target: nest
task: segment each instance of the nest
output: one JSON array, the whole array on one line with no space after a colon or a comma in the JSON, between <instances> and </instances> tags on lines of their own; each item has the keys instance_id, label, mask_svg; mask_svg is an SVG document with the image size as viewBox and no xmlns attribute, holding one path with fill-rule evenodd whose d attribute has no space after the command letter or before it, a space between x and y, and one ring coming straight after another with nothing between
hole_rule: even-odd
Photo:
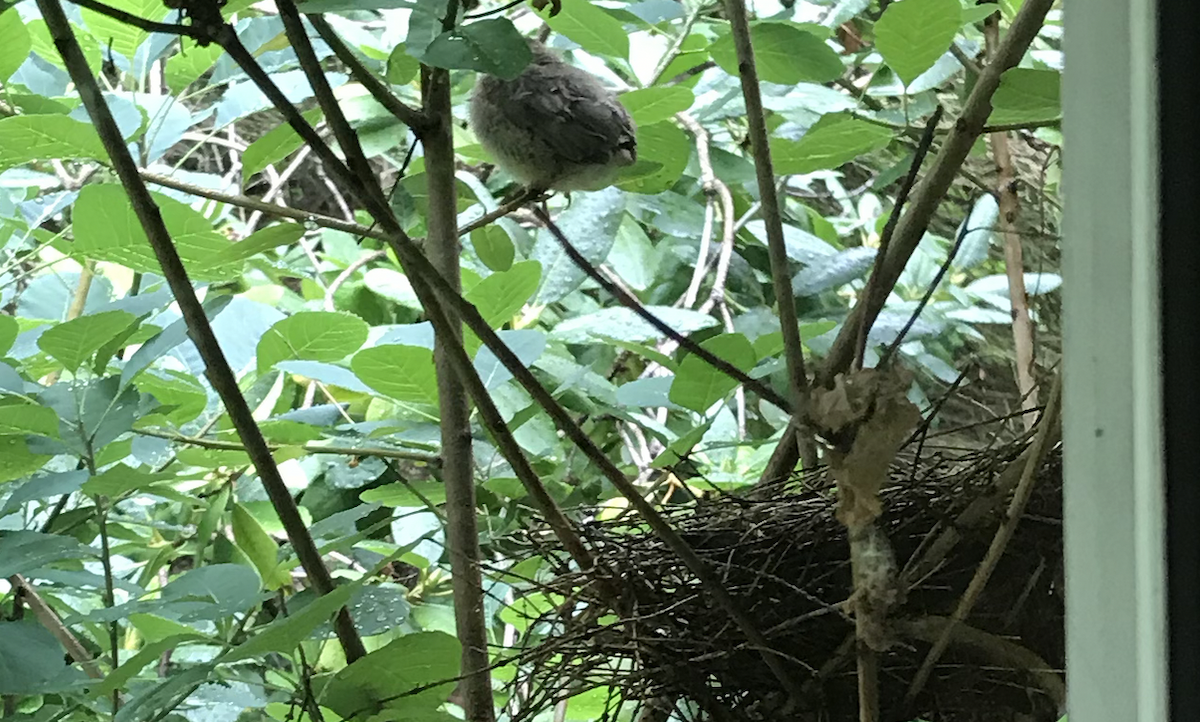
<instances>
[{"instance_id":1,"label":"nest","mask_svg":"<svg viewBox=\"0 0 1200 722\"><path fill-rule=\"evenodd\" d=\"M561 572L534 585L514 608L532 610L513 691L513 719L528 719L558 703L603 705L605 719L766 720L859 720L855 627L845 605L852 586L846 528L835 518L835 496L823 469L746 495L718 494L664 509L667 519L716 574L739 607L745 610L806 692L799 706L789 702L761 652L660 538L630 518L588 522L583 532L605 567L603 573L563 570L561 554L547 549L544 556ZM1000 563L964 625L947 624L1004 516L1007 499L995 492L995 481L1027 448L1019 443L982 452L902 452L882 494L885 511L879 522L907 579L902 600L887 616L888 647L877 655L879 707L884 722L1058 720L1062 703L1063 625L1060 449L1049 450L1039 467L1035 492ZM904 702L911 682L933 642L950 625L951 644L912 703ZM613 612L600 596L601 583L621 591L620 615ZM930 551L947 532L957 541L932 557Z\"/></svg>"}]
</instances>

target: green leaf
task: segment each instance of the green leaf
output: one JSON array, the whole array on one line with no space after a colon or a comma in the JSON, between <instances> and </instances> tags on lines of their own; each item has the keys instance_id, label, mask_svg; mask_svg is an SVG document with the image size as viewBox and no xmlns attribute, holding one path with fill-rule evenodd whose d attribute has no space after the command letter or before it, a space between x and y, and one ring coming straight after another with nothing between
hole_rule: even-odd
<instances>
[{"instance_id":1,"label":"green leaf","mask_svg":"<svg viewBox=\"0 0 1200 722\"><path fill-rule=\"evenodd\" d=\"M157 485L174 478L170 473L154 473L141 468L134 468L122 463L116 465L93 477L83 484L82 489L86 494L115 498L119 498L132 491L146 491Z\"/></svg>"},{"instance_id":2,"label":"green leaf","mask_svg":"<svg viewBox=\"0 0 1200 722\"><path fill-rule=\"evenodd\" d=\"M702 414L716 402L724 397L737 386L738 382L710 365L694 354L688 354L680 364L669 393L669 401ZM733 365L743 372L749 372L758 360L751 344L742 334L724 334L706 340L701 347Z\"/></svg>"},{"instance_id":3,"label":"green leaf","mask_svg":"<svg viewBox=\"0 0 1200 722\"><path fill-rule=\"evenodd\" d=\"M52 408L40 405L33 401L19 396L0 396L0 435L16 434L21 436L32 435L57 438L59 434L59 423L58 416Z\"/></svg>"},{"instance_id":4,"label":"green leaf","mask_svg":"<svg viewBox=\"0 0 1200 722\"><path fill-rule=\"evenodd\" d=\"M1060 95L1061 90L1061 75L1058 71L1027 68L1013 68L1004 73L992 100L993 110L988 120L989 124L1029 123L1058 120L1062 115Z\"/></svg>"},{"instance_id":5,"label":"green leaf","mask_svg":"<svg viewBox=\"0 0 1200 722\"><path fill-rule=\"evenodd\" d=\"M0 315L0 356L6 354L11 348L13 343L20 332L20 325L16 318L8 315Z\"/></svg>"},{"instance_id":6,"label":"green leaf","mask_svg":"<svg viewBox=\"0 0 1200 722\"><path fill-rule=\"evenodd\" d=\"M64 649L48 630L32 619L19 621L0 621L0 694L26 696L64 690L84 678L80 670L64 665Z\"/></svg>"},{"instance_id":7,"label":"green leaf","mask_svg":"<svg viewBox=\"0 0 1200 722\"><path fill-rule=\"evenodd\" d=\"M231 526L236 544L244 552L254 565L263 581L265 588L273 591L281 588L291 582L286 570L281 570L278 558L279 546L248 511L240 504L233 505Z\"/></svg>"},{"instance_id":8,"label":"green leaf","mask_svg":"<svg viewBox=\"0 0 1200 722\"><path fill-rule=\"evenodd\" d=\"M32 41L29 32L17 11L13 10L0 12L0 82L5 82L27 59L32 47Z\"/></svg>"},{"instance_id":9,"label":"green leaf","mask_svg":"<svg viewBox=\"0 0 1200 722\"><path fill-rule=\"evenodd\" d=\"M386 65L386 80L392 85L404 85L414 80L421 64L411 55L407 52L404 42L395 46L389 55Z\"/></svg>"},{"instance_id":10,"label":"green leaf","mask_svg":"<svg viewBox=\"0 0 1200 722\"><path fill-rule=\"evenodd\" d=\"M243 163L242 178L247 180L270 165L281 161L303 146L303 141L288 123L282 123L269 131L248 146L242 156ZM313 108L302 115L310 125L314 125L324 116L320 108Z\"/></svg>"},{"instance_id":11,"label":"green leaf","mask_svg":"<svg viewBox=\"0 0 1200 722\"><path fill-rule=\"evenodd\" d=\"M25 477L42 467L52 457L31 452L25 439L20 436L0 436L0 482L4 482Z\"/></svg>"},{"instance_id":12,"label":"green leaf","mask_svg":"<svg viewBox=\"0 0 1200 722\"><path fill-rule=\"evenodd\" d=\"M962 24L962 9L959 0L900 0L889 5L875 26L876 46L886 63L907 85L931 67L948 50Z\"/></svg>"},{"instance_id":13,"label":"green leaf","mask_svg":"<svg viewBox=\"0 0 1200 722\"><path fill-rule=\"evenodd\" d=\"M372 504L376 503L391 507L426 507L422 497L430 503L436 505L445 503L445 485L439 481L410 481L392 483L362 492L359 498L365 503Z\"/></svg>"},{"instance_id":14,"label":"green leaf","mask_svg":"<svg viewBox=\"0 0 1200 722\"><path fill-rule=\"evenodd\" d=\"M622 23L587 0L562 0L561 10L557 15L550 17L550 5L540 12L541 17L553 31L565 36L579 45L590 53L625 59L629 57L629 37Z\"/></svg>"},{"instance_id":15,"label":"green leaf","mask_svg":"<svg viewBox=\"0 0 1200 722\"><path fill-rule=\"evenodd\" d=\"M775 170L779 174L802 174L824 169L835 169L863 154L886 147L894 137L893 130L844 114L829 114L822 116L798 142L781 138L772 138L770 144Z\"/></svg>"},{"instance_id":16,"label":"green leaf","mask_svg":"<svg viewBox=\"0 0 1200 722\"><path fill-rule=\"evenodd\" d=\"M619 100L629 113L637 125L648 125L662 121L670 120L675 114L690 109L695 99L693 92L688 87L676 86L657 86L629 91L621 94Z\"/></svg>"},{"instance_id":17,"label":"green leaf","mask_svg":"<svg viewBox=\"0 0 1200 722\"><path fill-rule=\"evenodd\" d=\"M290 222L281 222L266 227L255 232L248 237L228 247L211 260L210 265L214 267L221 267L240 264L259 254L283 246L290 246L303 237L305 230L301 224Z\"/></svg>"},{"instance_id":18,"label":"green leaf","mask_svg":"<svg viewBox=\"0 0 1200 722\"><path fill-rule=\"evenodd\" d=\"M94 159L108 164L108 156L92 125L61 115L20 115L0 119L0 169L5 169L37 160L56 159Z\"/></svg>"},{"instance_id":19,"label":"green leaf","mask_svg":"<svg viewBox=\"0 0 1200 722\"><path fill-rule=\"evenodd\" d=\"M288 653L309 637L312 632L345 605L355 591L370 577L364 574L359 581L339 586L329 593L305 605L297 611L293 611L286 617L277 619L240 646L234 648L220 658L222 662L229 663L263 655L271 652Z\"/></svg>"},{"instance_id":20,"label":"green leaf","mask_svg":"<svg viewBox=\"0 0 1200 722\"><path fill-rule=\"evenodd\" d=\"M515 246L507 231L499 225L493 224L473 230L470 235L470 242L480 260L492 271L506 271L511 267L515 256Z\"/></svg>"},{"instance_id":21,"label":"green leaf","mask_svg":"<svg viewBox=\"0 0 1200 722\"><path fill-rule=\"evenodd\" d=\"M803 82L824 83L832 81L841 76L845 69L842 59L822 38L788 23L776 22L758 22L751 27L751 38L759 80L778 84L793 85ZM734 77L739 77L737 56L732 34L725 34L709 47L713 59L721 68Z\"/></svg>"},{"instance_id":22,"label":"green leaf","mask_svg":"<svg viewBox=\"0 0 1200 722\"><path fill-rule=\"evenodd\" d=\"M165 73L168 86L173 93L180 94L216 63L224 51L219 44L213 43L205 47L199 47L191 38L180 38L181 50L168 58L165 67ZM248 173L242 177L249 177Z\"/></svg>"},{"instance_id":23,"label":"green leaf","mask_svg":"<svg viewBox=\"0 0 1200 722\"><path fill-rule=\"evenodd\" d=\"M274 324L261 338L257 347L257 366L260 374L265 372L279 362L287 360L304 360L330 362L338 361L357 351L368 338L369 326L358 317L345 313L309 311L297 313Z\"/></svg>"},{"instance_id":24,"label":"green leaf","mask_svg":"<svg viewBox=\"0 0 1200 722\"><path fill-rule=\"evenodd\" d=\"M82 189L74 207L75 252L89 259L118 263L139 272L161 273L157 260L127 197L119 185L89 185ZM240 269L230 266L217 269L209 266L230 244L227 238L214 231L209 220L186 205L162 195L152 194L181 258L194 280L219 280L237 275Z\"/></svg>"},{"instance_id":25,"label":"green leaf","mask_svg":"<svg viewBox=\"0 0 1200 722\"><path fill-rule=\"evenodd\" d=\"M623 190L649 195L660 193L670 189L681 177L692 151L692 142L687 134L670 120L648 125L638 126L636 132L639 158L637 164L624 170L618 178L617 187Z\"/></svg>"},{"instance_id":26,"label":"green leaf","mask_svg":"<svg viewBox=\"0 0 1200 722\"><path fill-rule=\"evenodd\" d=\"M624 197L620 190L611 187L597 192L572 194L572 204L555 220L558 226L583 257L594 265L603 262L610 252L626 206ZM547 230L541 229L529 257L541 263L541 285L535 300L537 304L549 304L561 299L581 285L587 276L567 256L558 242Z\"/></svg>"},{"instance_id":27,"label":"green leaf","mask_svg":"<svg viewBox=\"0 0 1200 722\"><path fill-rule=\"evenodd\" d=\"M662 338L662 334L628 308L614 307L566 320L556 325L551 337L564 343L579 344L594 343L604 337L632 343L639 343ZM666 306L648 306L647 310L672 329L684 335L716 325L718 320L707 314Z\"/></svg>"},{"instance_id":28,"label":"green leaf","mask_svg":"<svg viewBox=\"0 0 1200 722\"><path fill-rule=\"evenodd\" d=\"M991 3L976 4L972 2L961 7L962 21L963 25L973 25L986 19L998 12L996 4Z\"/></svg>"},{"instance_id":29,"label":"green leaf","mask_svg":"<svg viewBox=\"0 0 1200 722\"><path fill-rule=\"evenodd\" d=\"M128 619L130 624L148 641L155 642L170 638L186 637L193 636L198 638L202 637L196 629L173 620L158 615L146 613L131 613Z\"/></svg>"},{"instance_id":30,"label":"green leaf","mask_svg":"<svg viewBox=\"0 0 1200 722\"><path fill-rule=\"evenodd\" d=\"M58 325L48 330L39 337L37 342L40 349L61 363L67 371L74 372L91 356L115 336L129 327L137 319L132 315L123 311L108 311L77 318Z\"/></svg>"},{"instance_id":31,"label":"green leaf","mask_svg":"<svg viewBox=\"0 0 1200 722\"><path fill-rule=\"evenodd\" d=\"M436 709L456 683L462 646L453 636L440 632L420 632L402 636L351 664L336 674L325 689L324 703L344 718L351 718L357 713L384 709L411 712Z\"/></svg>"},{"instance_id":32,"label":"green leaf","mask_svg":"<svg viewBox=\"0 0 1200 722\"><path fill-rule=\"evenodd\" d=\"M95 554L72 537L53 534L25 531L0 531L0 576L6 578L64 560L91 559Z\"/></svg>"},{"instance_id":33,"label":"green leaf","mask_svg":"<svg viewBox=\"0 0 1200 722\"><path fill-rule=\"evenodd\" d=\"M397 401L424 404L436 406L438 402L435 370L431 350L423 347L399 345L382 345L359 351L352 360L351 368L360 379L373 389Z\"/></svg>"},{"instance_id":34,"label":"green leaf","mask_svg":"<svg viewBox=\"0 0 1200 722\"><path fill-rule=\"evenodd\" d=\"M449 69L469 69L507 79L514 79L526 68L532 56L526 41L508 18L490 18L477 21L439 35L427 47L421 59L427 65Z\"/></svg>"},{"instance_id":35,"label":"green leaf","mask_svg":"<svg viewBox=\"0 0 1200 722\"><path fill-rule=\"evenodd\" d=\"M90 687L89 691L93 697L100 698L106 697L116 690L123 689L125 684L147 666L161 658L163 654L172 650L186 642L205 638L197 632L189 633L151 641L145 645L135 654L122 662L119 668L108 673L104 678Z\"/></svg>"},{"instance_id":36,"label":"green leaf","mask_svg":"<svg viewBox=\"0 0 1200 722\"><path fill-rule=\"evenodd\" d=\"M485 278L466 293L465 298L477 307L484 318L492 328L497 328L511 320L525 305L537 290L541 279L541 263L533 260L516 263L509 270L495 273Z\"/></svg>"},{"instance_id":37,"label":"green leaf","mask_svg":"<svg viewBox=\"0 0 1200 722\"><path fill-rule=\"evenodd\" d=\"M125 22L87 9L82 9L82 16L92 35L102 46L110 48L132 62L138 49L149 37L150 33ZM111 7L151 21L161 21L171 12L170 8L160 0L109 0L106 4Z\"/></svg>"}]
</instances>

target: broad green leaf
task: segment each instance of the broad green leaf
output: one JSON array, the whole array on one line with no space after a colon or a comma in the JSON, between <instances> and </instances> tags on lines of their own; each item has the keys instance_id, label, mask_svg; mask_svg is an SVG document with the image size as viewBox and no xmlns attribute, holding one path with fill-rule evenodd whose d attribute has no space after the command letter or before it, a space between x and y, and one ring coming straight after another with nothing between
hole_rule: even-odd
<instances>
[{"instance_id":1,"label":"broad green leaf","mask_svg":"<svg viewBox=\"0 0 1200 722\"><path fill-rule=\"evenodd\" d=\"M578 44L590 53L625 59L629 57L629 37L621 22L594 5L590 0L562 0L560 12L551 18L549 5L540 12L543 19L554 32L561 34Z\"/></svg>"},{"instance_id":2,"label":"broad green leaf","mask_svg":"<svg viewBox=\"0 0 1200 722\"><path fill-rule=\"evenodd\" d=\"M262 599L260 578L253 568L239 564L212 564L188 571L164 587L160 592L162 601L169 603L182 601L204 603L208 609L197 613L196 619L202 614L207 618L245 612ZM183 616L180 621L188 621L188 616Z\"/></svg>"},{"instance_id":3,"label":"broad green leaf","mask_svg":"<svg viewBox=\"0 0 1200 722\"><path fill-rule=\"evenodd\" d=\"M403 483L399 482L389 484L362 492L359 498L365 503L376 503L391 507L425 507L425 502L422 498L435 505L444 504L446 499L445 485L439 481L411 481Z\"/></svg>"},{"instance_id":4,"label":"broad green leaf","mask_svg":"<svg viewBox=\"0 0 1200 722\"><path fill-rule=\"evenodd\" d=\"M201 636L196 629L167 618L158 615L146 613L134 613L129 615L129 623L148 641L156 641L183 636Z\"/></svg>"},{"instance_id":5,"label":"broad green leaf","mask_svg":"<svg viewBox=\"0 0 1200 722\"><path fill-rule=\"evenodd\" d=\"M824 169L835 169L861 155L886 147L894 137L893 130L844 114L830 114L821 117L805 134L799 141L772 137L770 144L775 171L780 174L802 174Z\"/></svg>"},{"instance_id":6,"label":"broad green leaf","mask_svg":"<svg viewBox=\"0 0 1200 722\"><path fill-rule=\"evenodd\" d=\"M1062 114L1060 97L1061 75L1058 71L1027 68L1013 68L1004 73L992 100L993 110L988 120L988 124L1029 123L1058 120Z\"/></svg>"},{"instance_id":7,"label":"broad green leaf","mask_svg":"<svg viewBox=\"0 0 1200 722\"><path fill-rule=\"evenodd\" d=\"M625 210L625 200L621 191L614 187L595 192L572 194L572 205L556 218L556 223L570 242L585 259L596 266L608 256ZM586 276L567 256L558 242L549 231L541 229L529 257L542 265L541 285L535 300L539 304L548 304L560 300L583 283Z\"/></svg>"},{"instance_id":8,"label":"broad green leaf","mask_svg":"<svg viewBox=\"0 0 1200 722\"><path fill-rule=\"evenodd\" d=\"M694 95L689 88L678 86L657 86L629 91L621 94L619 100L629 113L637 125L647 125L672 119L675 114L688 110L694 102Z\"/></svg>"},{"instance_id":9,"label":"broad green leaf","mask_svg":"<svg viewBox=\"0 0 1200 722\"><path fill-rule=\"evenodd\" d=\"M870 271L877 253L876 249L868 247L853 247L821 259L798 272L792 280L793 294L797 297L808 297L839 288L849 282L864 276Z\"/></svg>"},{"instance_id":10,"label":"broad green leaf","mask_svg":"<svg viewBox=\"0 0 1200 722\"><path fill-rule=\"evenodd\" d=\"M439 632L420 632L405 635L358 660L336 674L325 689L325 704L344 718L349 718L358 713L386 709L416 713L423 710L433 711L442 704L447 693L454 687L460 663L461 645L453 636Z\"/></svg>"},{"instance_id":11,"label":"broad green leaf","mask_svg":"<svg viewBox=\"0 0 1200 722\"><path fill-rule=\"evenodd\" d=\"M875 26L876 45L885 62L907 84L929 69L949 48L962 24L962 10L959 0L900 0L889 5Z\"/></svg>"},{"instance_id":12,"label":"broad green leaf","mask_svg":"<svg viewBox=\"0 0 1200 722\"><path fill-rule=\"evenodd\" d=\"M20 574L63 560L92 559L96 554L72 537L46 533L27 531L0 531L0 577L7 578L15 574Z\"/></svg>"},{"instance_id":13,"label":"broad green leaf","mask_svg":"<svg viewBox=\"0 0 1200 722\"><path fill-rule=\"evenodd\" d=\"M205 47L199 47L191 38L180 38L182 49L168 58L165 67L165 73L168 86L173 93L180 94L215 64L224 51L219 44L213 43ZM251 174L245 173L243 177L247 177Z\"/></svg>"},{"instance_id":14,"label":"broad green leaf","mask_svg":"<svg viewBox=\"0 0 1200 722\"><path fill-rule=\"evenodd\" d=\"M62 59L50 36L44 20L38 18L29 21L26 26L31 39L33 52L42 59L60 69L65 69ZM71 28L76 31L76 36L89 67L95 73L99 73L102 67L103 59L100 44L89 34L74 23Z\"/></svg>"},{"instance_id":15,"label":"broad green leaf","mask_svg":"<svg viewBox=\"0 0 1200 722\"><path fill-rule=\"evenodd\" d=\"M383 345L360 350L351 361L351 368L362 381L376 391L398 401L436 406L438 402L435 370L431 350L421 347L397 345Z\"/></svg>"},{"instance_id":16,"label":"broad green leaf","mask_svg":"<svg viewBox=\"0 0 1200 722\"><path fill-rule=\"evenodd\" d=\"M290 578L286 571L281 571L278 556L279 546L248 511L240 504L233 505L231 526L236 544L253 563L263 581L265 588L274 591L289 583Z\"/></svg>"},{"instance_id":17,"label":"broad green leaf","mask_svg":"<svg viewBox=\"0 0 1200 722\"><path fill-rule=\"evenodd\" d=\"M31 452L25 439L19 436L11 435L0 435L0 482L4 482L25 477L42 467L52 457Z\"/></svg>"},{"instance_id":18,"label":"broad green leaf","mask_svg":"<svg viewBox=\"0 0 1200 722\"><path fill-rule=\"evenodd\" d=\"M526 68L532 56L525 39L507 18L490 18L473 22L437 36L426 49L421 59L425 64L439 68L473 70L506 79L515 78Z\"/></svg>"},{"instance_id":19,"label":"broad green leaf","mask_svg":"<svg viewBox=\"0 0 1200 722\"><path fill-rule=\"evenodd\" d=\"M347 313L308 311L295 314L276 323L262 336L257 347L257 362L259 373L264 373L278 362L288 360L304 360L328 362L338 361L356 352L368 338L369 326L359 318Z\"/></svg>"},{"instance_id":20,"label":"broad green leaf","mask_svg":"<svg viewBox=\"0 0 1200 722\"><path fill-rule=\"evenodd\" d=\"M515 255L515 247L511 238L506 230L496 223L473 230L470 235L470 242L480 260L492 271L506 271L512 266Z\"/></svg>"},{"instance_id":21,"label":"broad green leaf","mask_svg":"<svg viewBox=\"0 0 1200 722\"><path fill-rule=\"evenodd\" d=\"M725 397L739 383L694 354L690 354L681 361L668 397L672 402L702 414L716 402ZM743 334L721 334L700 344L705 350L730 363L743 372L751 371L757 361L753 347Z\"/></svg>"},{"instance_id":22,"label":"broad green leaf","mask_svg":"<svg viewBox=\"0 0 1200 722\"><path fill-rule=\"evenodd\" d=\"M961 9L963 25L972 25L986 19L998 11L996 5L992 3L975 4L973 1L968 4L963 5Z\"/></svg>"},{"instance_id":23,"label":"broad green leaf","mask_svg":"<svg viewBox=\"0 0 1200 722\"><path fill-rule=\"evenodd\" d=\"M42 625L31 618L19 621L0 621L0 694L7 695L29 696L58 691L64 691L84 678L81 670L64 665L64 650L52 634ZM15 14L14 10L5 14Z\"/></svg>"},{"instance_id":24,"label":"broad green leaf","mask_svg":"<svg viewBox=\"0 0 1200 722\"><path fill-rule=\"evenodd\" d=\"M14 434L22 436L31 435L57 438L59 433L58 426L58 417L53 409L21 397L20 396L0 396L0 435L9 435Z\"/></svg>"},{"instance_id":25,"label":"broad green leaf","mask_svg":"<svg viewBox=\"0 0 1200 722\"><path fill-rule=\"evenodd\" d=\"M686 167L693 145L687 133L669 120L637 127L638 163L618 177L617 185L620 189L647 195L657 194L670 189L678 181ZM641 172L644 166L650 168L651 172Z\"/></svg>"},{"instance_id":26,"label":"broad green leaf","mask_svg":"<svg viewBox=\"0 0 1200 722\"><path fill-rule=\"evenodd\" d=\"M386 66L386 80L393 85L404 85L414 80L421 64L406 51L404 43L400 43L394 47L389 55Z\"/></svg>"},{"instance_id":27,"label":"broad green leaf","mask_svg":"<svg viewBox=\"0 0 1200 722\"><path fill-rule=\"evenodd\" d=\"M7 315L0 315L0 357L8 352L20 331L20 325L15 317Z\"/></svg>"},{"instance_id":28,"label":"broad green leaf","mask_svg":"<svg viewBox=\"0 0 1200 722\"><path fill-rule=\"evenodd\" d=\"M162 273L144 232L122 188L118 184L87 185L80 193L74 207L75 252L87 258L121 264L135 271ZM184 204L160 194L152 194L178 252L193 280L220 280L235 277L240 274L240 265L222 263L222 255L230 246L229 240L213 229L211 221Z\"/></svg>"},{"instance_id":29,"label":"broad green leaf","mask_svg":"<svg viewBox=\"0 0 1200 722\"><path fill-rule=\"evenodd\" d=\"M0 12L0 82L5 82L27 59L32 47L32 41L29 32L21 18L20 14L14 10Z\"/></svg>"},{"instance_id":30,"label":"broad green leaf","mask_svg":"<svg viewBox=\"0 0 1200 722\"><path fill-rule=\"evenodd\" d=\"M149 36L149 32L114 18L83 8L82 15L92 35L102 46L109 47L131 61L135 58L136 51ZM161 21L171 12L170 8L159 0L109 0L106 4L111 7L151 21Z\"/></svg>"},{"instance_id":31,"label":"broad green leaf","mask_svg":"<svg viewBox=\"0 0 1200 722\"><path fill-rule=\"evenodd\" d=\"M289 124L283 123L269 131L249 145L242 156L243 166L241 177L247 181L254 175L274 163L281 161L304 145L300 137ZM314 125L324 116L320 108L313 108L302 115L310 125Z\"/></svg>"},{"instance_id":32,"label":"broad green leaf","mask_svg":"<svg viewBox=\"0 0 1200 722\"><path fill-rule=\"evenodd\" d=\"M187 634L183 634L150 641L129 658L124 660L118 668L108 673L104 678L88 689L91 695L97 698L106 697L116 690L123 689L125 684L148 665L161 659L164 654L189 641L204 639L203 635L193 631Z\"/></svg>"},{"instance_id":33,"label":"broad green leaf","mask_svg":"<svg viewBox=\"0 0 1200 722\"><path fill-rule=\"evenodd\" d=\"M38 339L39 348L58 361L69 371L74 372L90 357L116 335L129 327L137 319L132 315L123 311L108 311L77 318L58 325L44 332Z\"/></svg>"},{"instance_id":34,"label":"broad green leaf","mask_svg":"<svg viewBox=\"0 0 1200 722\"><path fill-rule=\"evenodd\" d=\"M492 328L496 328L510 321L525 305L537 290L541 279L541 265L538 261L530 260L515 264L509 270L495 273L485 278L466 293L465 298L477 307L484 318Z\"/></svg>"},{"instance_id":35,"label":"broad green leaf","mask_svg":"<svg viewBox=\"0 0 1200 722\"><path fill-rule=\"evenodd\" d=\"M577 344L596 343L602 336L626 342L639 343L664 337L661 333L631 310L624 307L613 307L563 321L556 326L551 337L565 343ZM645 309L677 332L684 335L716 325L718 320L708 314L666 306L650 306Z\"/></svg>"},{"instance_id":36,"label":"broad green leaf","mask_svg":"<svg viewBox=\"0 0 1200 722\"><path fill-rule=\"evenodd\" d=\"M301 224L290 222L282 222L274 224L255 232L247 238L229 246L211 261L211 266L218 267L239 264L261 253L283 246L290 246L303 237L305 230Z\"/></svg>"},{"instance_id":37,"label":"broad green leaf","mask_svg":"<svg viewBox=\"0 0 1200 722\"><path fill-rule=\"evenodd\" d=\"M788 23L776 22L758 22L751 27L751 38L759 80L772 83L791 85L803 82L824 83L837 79L846 69L836 51L821 38ZM725 34L710 46L711 57L721 68L734 77L739 77L737 54L731 34Z\"/></svg>"},{"instance_id":38,"label":"broad green leaf","mask_svg":"<svg viewBox=\"0 0 1200 722\"><path fill-rule=\"evenodd\" d=\"M172 479L172 475L168 473L155 473L142 468L135 468L122 464L118 464L93 477L83 484L82 489L86 494L116 498L133 491L145 491L156 485Z\"/></svg>"},{"instance_id":39,"label":"broad green leaf","mask_svg":"<svg viewBox=\"0 0 1200 722\"><path fill-rule=\"evenodd\" d=\"M120 383L121 387L125 386L141 372L170 351L187 340L187 325L185 319L181 318L172 323L141 346L130 358L122 372ZM226 308L233 299L229 294L207 297L202 304L206 317L210 322Z\"/></svg>"},{"instance_id":40,"label":"broad green leaf","mask_svg":"<svg viewBox=\"0 0 1200 722\"><path fill-rule=\"evenodd\" d=\"M292 611L287 617L277 619L240 646L234 648L223 656L220 661L228 663L259 656L271 652L288 653L310 636L312 632L341 608L368 577L364 575L359 581L339 586L329 593L305 605L297 611Z\"/></svg>"},{"instance_id":41,"label":"broad green leaf","mask_svg":"<svg viewBox=\"0 0 1200 722\"><path fill-rule=\"evenodd\" d=\"M92 125L61 115L21 115L0 119L0 169L5 169L37 160L56 159L93 159L108 163L108 156Z\"/></svg>"}]
</instances>

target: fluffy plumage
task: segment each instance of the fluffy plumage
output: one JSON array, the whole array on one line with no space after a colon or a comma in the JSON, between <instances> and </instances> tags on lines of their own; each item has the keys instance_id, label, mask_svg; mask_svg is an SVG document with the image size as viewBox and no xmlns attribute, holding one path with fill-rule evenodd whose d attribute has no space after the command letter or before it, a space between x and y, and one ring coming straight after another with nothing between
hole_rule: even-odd
<instances>
[{"instance_id":1,"label":"fluffy plumage","mask_svg":"<svg viewBox=\"0 0 1200 722\"><path fill-rule=\"evenodd\" d=\"M611 184L621 168L636 162L635 125L614 94L588 72L568 64L538 42L529 41L533 57L526 69L513 81L487 75L480 75L470 103L471 126L480 142L506 171L531 188L562 191L595 190Z\"/></svg>"}]
</instances>

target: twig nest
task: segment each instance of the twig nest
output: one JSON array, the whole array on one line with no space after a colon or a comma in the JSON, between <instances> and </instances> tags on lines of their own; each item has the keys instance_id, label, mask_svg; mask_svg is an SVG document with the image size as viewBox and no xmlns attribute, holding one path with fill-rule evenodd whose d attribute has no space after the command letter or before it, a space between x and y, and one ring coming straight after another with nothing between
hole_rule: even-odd
<instances>
[{"instance_id":1,"label":"twig nest","mask_svg":"<svg viewBox=\"0 0 1200 722\"><path fill-rule=\"evenodd\" d=\"M560 191L597 190L612 183L621 169L636 162L635 124L612 91L604 87L596 77L567 63L536 41L529 41L533 58L522 74L511 80L481 74L470 102L471 125L481 144L505 170L531 189Z\"/></svg>"}]
</instances>

